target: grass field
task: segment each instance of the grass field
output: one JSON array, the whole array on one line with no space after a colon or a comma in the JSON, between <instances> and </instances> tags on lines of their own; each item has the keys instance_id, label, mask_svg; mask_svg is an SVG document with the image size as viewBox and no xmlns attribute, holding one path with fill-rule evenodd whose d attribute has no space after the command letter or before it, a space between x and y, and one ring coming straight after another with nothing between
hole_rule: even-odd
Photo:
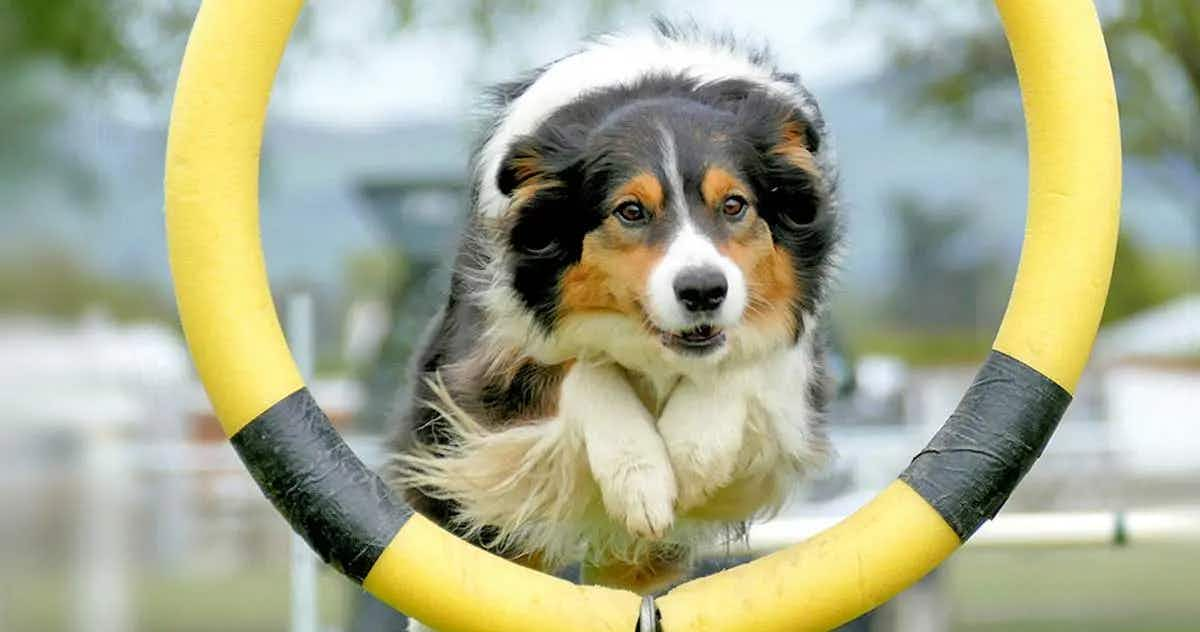
<instances>
[{"instance_id":1,"label":"grass field","mask_svg":"<svg viewBox=\"0 0 1200 632\"><path fill-rule=\"evenodd\" d=\"M965 550L944 567L940 580L950 599L953 629L968 632L1024 631L1082 631L1193 632L1200 629L1200 544L1102 549ZM245 571L233 576L144 575L136 578L132 591L135 630L150 632L197 632L215 630L238 632L287 630L288 586L285 568ZM73 587L65 573L16 573L0 567L0 630L15 632L69 630L71 623L70 604ZM322 622L336 630L346 619L353 587L329 571L322 576L320 585Z\"/></svg>"},{"instance_id":2,"label":"grass field","mask_svg":"<svg viewBox=\"0 0 1200 632\"><path fill-rule=\"evenodd\" d=\"M1126 548L1086 549L963 550L945 569L945 585L951 599L954 629L973 632L997 632L1001 630L1019 630L1027 632L1085 630L1094 632L1123 631L1152 632L1194 632L1200 629L1200 543L1171 545L1135 546Z\"/></svg>"},{"instance_id":3,"label":"grass field","mask_svg":"<svg viewBox=\"0 0 1200 632\"><path fill-rule=\"evenodd\" d=\"M289 610L288 577L283 567L239 572L235 575L145 575L135 578L132 590L133 629L142 632L265 632L286 630ZM67 576L60 574L27 574L22 577L0 576L0 630L7 632L33 632L71 630L73 621L69 608L74 587ZM336 629L345 619L353 588L332 570L321 574L319 586L321 622L329 629Z\"/></svg>"}]
</instances>

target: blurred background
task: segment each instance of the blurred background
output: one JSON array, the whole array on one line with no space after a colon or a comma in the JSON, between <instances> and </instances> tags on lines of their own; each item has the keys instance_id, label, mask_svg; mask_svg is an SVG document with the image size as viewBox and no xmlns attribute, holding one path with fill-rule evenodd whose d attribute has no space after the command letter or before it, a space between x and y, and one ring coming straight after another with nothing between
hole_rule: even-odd
<instances>
[{"instance_id":1,"label":"blurred background","mask_svg":"<svg viewBox=\"0 0 1200 632\"><path fill-rule=\"evenodd\" d=\"M988 349L1005 304L1021 243L1026 185L1023 122L1011 60L991 3L942 0L812 0L805 2L690 0L354 0L314 2L304 11L274 92L262 153L262 225L272 289L318 399L367 462L377 461L415 336L442 296L448 255L464 212L466 166L474 133L473 100L484 86L566 54L588 33L647 25L651 14L688 19L769 42L784 69L801 72L824 106L840 158L850 242L830 320L839 393L830 424L839 457L821 479L797 493L783 520L833 519L852 510L889 482L949 414ZM384 630L356 588L293 549L293 539L226 445L188 361L176 318L165 257L161 180L171 89L197 3L192 0L0 0L0 630ZM1125 157L1124 215L1112 290L1093 361L1059 433L1002 514L1017 521L965 549L924 583L856 625L875 630L1200 630L1200 540L1186 526L1200 507L1200 4L1195 0L1100 0L1120 97Z\"/></svg>"}]
</instances>

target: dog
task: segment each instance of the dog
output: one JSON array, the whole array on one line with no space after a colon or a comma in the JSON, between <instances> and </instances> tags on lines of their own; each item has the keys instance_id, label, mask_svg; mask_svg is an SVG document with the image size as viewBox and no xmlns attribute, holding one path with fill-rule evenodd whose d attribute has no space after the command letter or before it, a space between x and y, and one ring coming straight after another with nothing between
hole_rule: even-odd
<instances>
[{"instance_id":1,"label":"dog","mask_svg":"<svg viewBox=\"0 0 1200 632\"><path fill-rule=\"evenodd\" d=\"M818 330L840 240L836 176L821 111L797 76L778 71L764 49L660 21L648 32L605 36L515 82L493 89L490 122L474 160L469 218L454 263L448 296L417 354L411 404L401 417L389 478L415 510L480 547L538 570L550 572L581 561L585 581L652 595L685 577L696 544L741 532L746 522L775 512L800 479L821 466L829 450L821 421L827 395Z\"/></svg>"}]
</instances>

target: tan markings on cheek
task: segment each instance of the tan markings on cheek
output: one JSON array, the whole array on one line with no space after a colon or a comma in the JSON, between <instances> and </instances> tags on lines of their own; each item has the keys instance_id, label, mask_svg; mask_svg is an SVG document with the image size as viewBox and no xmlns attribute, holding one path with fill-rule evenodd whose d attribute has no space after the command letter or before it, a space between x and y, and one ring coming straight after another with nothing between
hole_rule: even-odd
<instances>
[{"instance_id":1,"label":"tan markings on cheek","mask_svg":"<svg viewBox=\"0 0 1200 632\"><path fill-rule=\"evenodd\" d=\"M595 312L599 311L622 313L639 319L643 317L639 298L653 264L664 254L660 249L638 244L623 244L613 236L605 233L603 228L585 237L580 262L571 267L564 275L562 282L562 305L566 313Z\"/></svg>"},{"instance_id":2,"label":"tan markings on cheek","mask_svg":"<svg viewBox=\"0 0 1200 632\"><path fill-rule=\"evenodd\" d=\"M814 158L808 148L804 125L797 121L789 120L780 127L781 141L770 151L775 154L781 156L796 166L812 174L817 175L819 171L815 163Z\"/></svg>"},{"instance_id":3,"label":"tan markings on cheek","mask_svg":"<svg viewBox=\"0 0 1200 632\"><path fill-rule=\"evenodd\" d=\"M711 208L717 208L725 199L729 195L735 192L746 196L749 188L730 172L720 167L709 167L706 171L701 184L701 193L706 204Z\"/></svg>"},{"instance_id":4,"label":"tan markings on cheek","mask_svg":"<svg viewBox=\"0 0 1200 632\"><path fill-rule=\"evenodd\" d=\"M664 197L662 186L658 179L652 174L648 172L640 172L626 182L615 191L612 197L613 204L623 199L634 198L649 209L656 210L662 208Z\"/></svg>"},{"instance_id":5,"label":"tan markings on cheek","mask_svg":"<svg viewBox=\"0 0 1200 632\"><path fill-rule=\"evenodd\" d=\"M771 246L769 255L760 260L753 273L754 283L761 301L765 302L786 313L788 318L792 317L792 307L798 297L799 289L791 256L785 250Z\"/></svg>"},{"instance_id":6,"label":"tan markings on cheek","mask_svg":"<svg viewBox=\"0 0 1200 632\"><path fill-rule=\"evenodd\" d=\"M764 221L755 218L752 228L718 248L742 270L747 282L749 306L746 318L748 322L764 325L775 323L790 326L794 325L793 305L799 289L790 254L774 245L769 230Z\"/></svg>"},{"instance_id":7,"label":"tan markings on cheek","mask_svg":"<svg viewBox=\"0 0 1200 632\"><path fill-rule=\"evenodd\" d=\"M735 232L731 239L718 245L718 250L736 263L748 280L752 282L752 274L762 259L770 255L773 246L769 228L765 221L755 215L746 218L739 230Z\"/></svg>"}]
</instances>

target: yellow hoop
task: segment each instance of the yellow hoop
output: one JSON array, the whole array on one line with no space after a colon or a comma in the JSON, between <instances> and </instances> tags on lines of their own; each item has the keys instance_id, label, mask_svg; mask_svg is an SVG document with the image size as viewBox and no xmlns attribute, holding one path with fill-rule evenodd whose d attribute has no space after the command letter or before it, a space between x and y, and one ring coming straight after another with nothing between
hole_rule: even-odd
<instances>
[{"instance_id":1,"label":"yellow hoop","mask_svg":"<svg viewBox=\"0 0 1200 632\"><path fill-rule=\"evenodd\" d=\"M578 586L523 568L464 543L420 516L405 517L322 421L293 362L275 314L261 252L257 185L262 129L271 87L301 0L205 0L196 20L181 70L170 127L165 188L170 259L182 323L197 370L225 430L268 495L319 552L385 602L437 628L457 632L556 632L578 630L629 632L636 625L640 597L628 592ZM1016 433L1031 425L1032 450L1013 456L1022 463L988 476L1013 478L989 487L986 498L961 494L956 506L930 499L963 480L941 480L933 450L921 454L904 476L850 518L802 544L717 575L687 583L658 600L665 632L828 630L880 604L936 568L1002 501L1052 430L1087 360L1107 293L1118 226L1121 161L1115 94L1098 16L1088 0L996 0L1018 69L1028 126L1030 185L1027 232L1013 293L994 347L1000 362L989 361L960 409L973 411L1032 388L1036 396L1003 409ZM320 489L310 467L313 459L350 473L361 485L334 493ZM312 439L296 451L261 449L311 430ZM991 374L998 372L1011 390L993 397ZM968 420L951 418L947 429L978 431ZM952 432L937 447L963 438Z\"/></svg>"}]
</instances>

